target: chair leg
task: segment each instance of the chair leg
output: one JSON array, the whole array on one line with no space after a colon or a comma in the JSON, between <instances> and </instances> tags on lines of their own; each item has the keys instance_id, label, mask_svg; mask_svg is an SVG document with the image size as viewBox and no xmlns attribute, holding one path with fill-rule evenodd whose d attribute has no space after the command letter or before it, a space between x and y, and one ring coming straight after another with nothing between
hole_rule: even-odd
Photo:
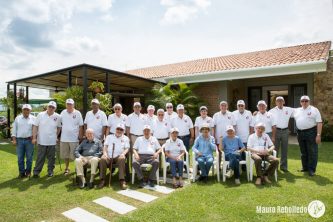
<instances>
[{"instance_id":1,"label":"chair leg","mask_svg":"<svg viewBox=\"0 0 333 222\"><path fill-rule=\"evenodd\" d=\"M195 164L193 164L192 178L192 181L195 182L197 173L197 165Z\"/></svg>"},{"instance_id":2,"label":"chair leg","mask_svg":"<svg viewBox=\"0 0 333 222\"><path fill-rule=\"evenodd\" d=\"M135 171L133 167L132 169L132 184L134 184L135 178Z\"/></svg>"},{"instance_id":3,"label":"chair leg","mask_svg":"<svg viewBox=\"0 0 333 222\"><path fill-rule=\"evenodd\" d=\"M159 184L159 178L160 180L159 175L159 167L156 173L156 176L157 180L156 181L158 186Z\"/></svg>"},{"instance_id":4,"label":"chair leg","mask_svg":"<svg viewBox=\"0 0 333 222\"><path fill-rule=\"evenodd\" d=\"M166 178L167 174L166 176L167 170L167 169L165 165L163 167L163 181L165 185L166 183Z\"/></svg>"}]
</instances>

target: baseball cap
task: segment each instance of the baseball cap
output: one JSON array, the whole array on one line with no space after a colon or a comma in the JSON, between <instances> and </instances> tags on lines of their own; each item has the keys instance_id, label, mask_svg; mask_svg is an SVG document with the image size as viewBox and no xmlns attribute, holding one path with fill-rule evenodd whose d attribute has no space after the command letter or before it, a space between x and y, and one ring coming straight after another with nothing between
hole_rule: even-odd
<instances>
[{"instance_id":1,"label":"baseball cap","mask_svg":"<svg viewBox=\"0 0 333 222\"><path fill-rule=\"evenodd\" d=\"M52 107L56 108L57 106L56 102L52 101L51 100L48 104L48 106L52 106Z\"/></svg>"},{"instance_id":2,"label":"baseball cap","mask_svg":"<svg viewBox=\"0 0 333 222\"><path fill-rule=\"evenodd\" d=\"M244 105L245 107L245 103L244 100L238 100L237 102L237 106L240 105Z\"/></svg>"},{"instance_id":3,"label":"baseball cap","mask_svg":"<svg viewBox=\"0 0 333 222\"><path fill-rule=\"evenodd\" d=\"M267 106L266 102L264 100L260 100L260 102L259 100L257 106L262 105L263 105Z\"/></svg>"},{"instance_id":4,"label":"baseball cap","mask_svg":"<svg viewBox=\"0 0 333 222\"><path fill-rule=\"evenodd\" d=\"M142 107L141 106L141 103L139 102L134 102L133 107L138 106Z\"/></svg>"},{"instance_id":5,"label":"baseball cap","mask_svg":"<svg viewBox=\"0 0 333 222\"><path fill-rule=\"evenodd\" d=\"M155 110L155 109L154 105L149 105L147 108L147 110Z\"/></svg>"},{"instance_id":6,"label":"baseball cap","mask_svg":"<svg viewBox=\"0 0 333 222\"><path fill-rule=\"evenodd\" d=\"M201 106L199 110L200 111L204 110L208 110L209 109L205 106Z\"/></svg>"},{"instance_id":7,"label":"baseball cap","mask_svg":"<svg viewBox=\"0 0 333 222\"><path fill-rule=\"evenodd\" d=\"M210 130L210 128L209 124L205 123L201 125L200 131L204 129L206 129Z\"/></svg>"},{"instance_id":8,"label":"baseball cap","mask_svg":"<svg viewBox=\"0 0 333 222\"><path fill-rule=\"evenodd\" d=\"M143 130L149 129L150 131L151 129L152 128L148 125L144 125Z\"/></svg>"},{"instance_id":9,"label":"baseball cap","mask_svg":"<svg viewBox=\"0 0 333 222\"><path fill-rule=\"evenodd\" d=\"M170 129L170 133L174 133L175 132L179 133L179 131L177 127L174 127Z\"/></svg>"},{"instance_id":10,"label":"baseball cap","mask_svg":"<svg viewBox=\"0 0 333 222\"><path fill-rule=\"evenodd\" d=\"M99 104L100 104L99 100L95 98L96 99L92 99L91 101L91 105L92 103Z\"/></svg>"},{"instance_id":11,"label":"baseball cap","mask_svg":"<svg viewBox=\"0 0 333 222\"><path fill-rule=\"evenodd\" d=\"M284 98L282 96L278 96L277 98L276 96L276 101L279 100L283 100L284 102Z\"/></svg>"},{"instance_id":12,"label":"baseball cap","mask_svg":"<svg viewBox=\"0 0 333 222\"><path fill-rule=\"evenodd\" d=\"M261 122L260 122L256 124L255 127L255 128L262 127L265 129L265 124Z\"/></svg>"},{"instance_id":13,"label":"baseball cap","mask_svg":"<svg viewBox=\"0 0 333 222\"><path fill-rule=\"evenodd\" d=\"M177 105L177 110L182 110L180 109L184 110L184 105L180 104Z\"/></svg>"},{"instance_id":14,"label":"baseball cap","mask_svg":"<svg viewBox=\"0 0 333 222\"><path fill-rule=\"evenodd\" d=\"M66 104L74 104L74 100L70 98L66 100Z\"/></svg>"},{"instance_id":15,"label":"baseball cap","mask_svg":"<svg viewBox=\"0 0 333 222\"><path fill-rule=\"evenodd\" d=\"M173 104L171 103L166 103L166 108L171 106L172 108L173 106Z\"/></svg>"},{"instance_id":16,"label":"baseball cap","mask_svg":"<svg viewBox=\"0 0 333 222\"><path fill-rule=\"evenodd\" d=\"M227 125L226 127L226 131L233 130L231 131L235 131L233 126L231 125Z\"/></svg>"},{"instance_id":17,"label":"baseball cap","mask_svg":"<svg viewBox=\"0 0 333 222\"><path fill-rule=\"evenodd\" d=\"M125 128L124 124L119 123L118 125L117 123L116 129L119 128L123 129L124 131L125 129Z\"/></svg>"},{"instance_id":18,"label":"baseball cap","mask_svg":"<svg viewBox=\"0 0 333 222\"><path fill-rule=\"evenodd\" d=\"M27 109L32 110L32 108L30 104L23 104L22 109L23 111L23 109Z\"/></svg>"},{"instance_id":19,"label":"baseball cap","mask_svg":"<svg viewBox=\"0 0 333 222\"><path fill-rule=\"evenodd\" d=\"M299 99L302 100L310 100L309 96L305 95L304 95Z\"/></svg>"},{"instance_id":20,"label":"baseball cap","mask_svg":"<svg viewBox=\"0 0 333 222\"><path fill-rule=\"evenodd\" d=\"M221 101L220 104L220 105L224 104L228 105L229 104L225 101Z\"/></svg>"},{"instance_id":21,"label":"baseball cap","mask_svg":"<svg viewBox=\"0 0 333 222\"><path fill-rule=\"evenodd\" d=\"M113 109L117 107L122 108L122 105L120 103L116 103L115 105L114 103Z\"/></svg>"},{"instance_id":22,"label":"baseball cap","mask_svg":"<svg viewBox=\"0 0 333 222\"><path fill-rule=\"evenodd\" d=\"M162 109L158 109L157 112L158 113L162 112L163 114L164 112L164 110Z\"/></svg>"}]
</instances>

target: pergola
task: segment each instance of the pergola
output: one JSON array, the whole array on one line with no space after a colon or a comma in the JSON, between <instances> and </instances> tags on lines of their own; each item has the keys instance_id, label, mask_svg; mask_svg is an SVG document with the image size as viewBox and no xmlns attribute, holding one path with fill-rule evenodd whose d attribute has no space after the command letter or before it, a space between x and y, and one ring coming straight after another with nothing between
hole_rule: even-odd
<instances>
[{"instance_id":1,"label":"pergola","mask_svg":"<svg viewBox=\"0 0 333 222\"><path fill-rule=\"evenodd\" d=\"M26 97L25 96L26 103L29 103L29 88L35 88L44 89L56 92L64 91L65 89L74 85L83 86L83 115L85 115L88 109L88 88L92 81L98 81L104 83L105 87L105 93L110 93L113 97L113 103L120 102L125 98L130 102L131 98L133 103L134 98L143 98L147 90L152 88L155 83L161 83L158 81L152 80L134 75L92 65L88 64L81 64L79 65L73 66L28 77L14 80L7 82L7 96L10 90L12 84L13 87L14 95L17 93L17 87L25 87ZM17 98L15 95L14 98L14 117L17 117ZM7 112L8 120L10 120L10 111L8 108Z\"/></svg>"}]
</instances>

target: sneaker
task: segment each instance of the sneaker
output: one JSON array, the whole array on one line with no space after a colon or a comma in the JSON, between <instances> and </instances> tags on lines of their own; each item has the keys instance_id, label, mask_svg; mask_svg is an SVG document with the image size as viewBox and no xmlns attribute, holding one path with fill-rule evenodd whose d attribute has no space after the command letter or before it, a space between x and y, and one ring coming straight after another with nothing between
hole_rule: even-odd
<instances>
[{"instance_id":1,"label":"sneaker","mask_svg":"<svg viewBox=\"0 0 333 222\"><path fill-rule=\"evenodd\" d=\"M31 177L31 172L26 172L25 176L29 178Z\"/></svg>"},{"instance_id":2,"label":"sneaker","mask_svg":"<svg viewBox=\"0 0 333 222\"><path fill-rule=\"evenodd\" d=\"M94 187L94 183L92 182L88 182L88 184L87 184L89 189L95 188Z\"/></svg>"},{"instance_id":3,"label":"sneaker","mask_svg":"<svg viewBox=\"0 0 333 222\"><path fill-rule=\"evenodd\" d=\"M208 176L205 176L203 180L204 183L207 183L208 181Z\"/></svg>"},{"instance_id":4,"label":"sneaker","mask_svg":"<svg viewBox=\"0 0 333 222\"><path fill-rule=\"evenodd\" d=\"M139 183L139 188L144 188L146 184L145 183L142 178Z\"/></svg>"},{"instance_id":5,"label":"sneaker","mask_svg":"<svg viewBox=\"0 0 333 222\"><path fill-rule=\"evenodd\" d=\"M312 176L310 177L315 176L315 173L314 172L310 170L309 172L309 176Z\"/></svg>"},{"instance_id":6,"label":"sneaker","mask_svg":"<svg viewBox=\"0 0 333 222\"><path fill-rule=\"evenodd\" d=\"M231 178L232 177L234 173L232 169L231 168L228 172L227 170L226 176L227 178Z\"/></svg>"},{"instance_id":7,"label":"sneaker","mask_svg":"<svg viewBox=\"0 0 333 222\"><path fill-rule=\"evenodd\" d=\"M241 183L240 184L240 179L235 179L235 183L236 185L240 185Z\"/></svg>"},{"instance_id":8,"label":"sneaker","mask_svg":"<svg viewBox=\"0 0 333 222\"><path fill-rule=\"evenodd\" d=\"M148 183L149 186L151 187L155 187L155 184L153 180L149 180Z\"/></svg>"},{"instance_id":9,"label":"sneaker","mask_svg":"<svg viewBox=\"0 0 333 222\"><path fill-rule=\"evenodd\" d=\"M49 172L51 173L48 173L48 177L53 177L54 176L53 172Z\"/></svg>"},{"instance_id":10,"label":"sneaker","mask_svg":"<svg viewBox=\"0 0 333 222\"><path fill-rule=\"evenodd\" d=\"M122 190L126 190L127 189L127 185L125 181L126 180L120 180L120 187Z\"/></svg>"},{"instance_id":11,"label":"sneaker","mask_svg":"<svg viewBox=\"0 0 333 222\"><path fill-rule=\"evenodd\" d=\"M22 179L26 177L27 176L23 173L20 173L18 177L18 179Z\"/></svg>"},{"instance_id":12,"label":"sneaker","mask_svg":"<svg viewBox=\"0 0 333 222\"><path fill-rule=\"evenodd\" d=\"M100 180L100 182L98 186L99 189L102 189L105 185L105 181L104 180Z\"/></svg>"},{"instance_id":13,"label":"sneaker","mask_svg":"<svg viewBox=\"0 0 333 222\"><path fill-rule=\"evenodd\" d=\"M83 177L80 181L79 188L81 189L85 188L86 185L85 180Z\"/></svg>"},{"instance_id":14,"label":"sneaker","mask_svg":"<svg viewBox=\"0 0 333 222\"><path fill-rule=\"evenodd\" d=\"M62 173L66 176L69 175L70 171L69 169L65 169L64 173Z\"/></svg>"}]
</instances>

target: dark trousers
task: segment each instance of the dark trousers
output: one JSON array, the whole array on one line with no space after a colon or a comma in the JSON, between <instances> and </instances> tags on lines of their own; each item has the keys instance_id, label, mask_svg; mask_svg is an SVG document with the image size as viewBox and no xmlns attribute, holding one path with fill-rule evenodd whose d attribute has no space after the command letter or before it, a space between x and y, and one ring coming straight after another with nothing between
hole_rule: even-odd
<instances>
[{"instance_id":1,"label":"dark trousers","mask_svg":"<svg viewBox=\"0 0 333 222\"><path fill-rule=\"evenodd\" d=\"M188 152L189 152L190 146L190 135L185 135L187 136L178 136L178 138L182 140L187 151ZM184 160L186 160L186 156L184 154Z\"/></svg>"},{"instance_id":2,"label":"dark trousers","mask_svg":"<svg viewBox=\"0 0 333 222\"><path fill-rule=\"evenodd\" d=\"M48 160L48 173L53 173L53 171L55 167L55 145L51 146L46 146L38 144L37 158L34 169L34 175L39 175L40 171L41 172L45 162L45 158L49 159Z\"/></svg>"},{"instance_id":3,"label":"dark trousers","mask_svg":"<svg viewBox=\"0 0 333 222\"><path fill-rule=\"evenodd\" d=\"M137 172L137 177L140 181L141 180L143 179L143 175L141 167L141 164L151 164L152 166L149 176L149 180L156 180L156 171L158 170L159 164L159 160L153 158L153 155L145 154L139 154L140 159L138 160L134 159L132 165L135 170L136 174Z\"/></svg>"},{"instance_id":4,"label":"dark trousers","mask_svg":"<svg viewBox=\"0 0 333 222\"><path fill-rule=\"evenodd\" d=\"M305 130L298 130L297 133L297 138L299 143L301 155L302 166L304 170L313 171L311 172L316 172L316 168L318 159L318 144L316 144L317 127L313 127L313 128Z\"/></svg>"},{"instance_id":5,"label":"dark trousers","mask_svg":"<svg viewBox=\"0 0 333 222\"><path fill-rule=\"evenodd\" d=\"M22 175L28 173L30 174L32 169L32 165L34 149L34 145L32 143L30 138L17 138L17 142L16 149L18 160L19 173ZM26 159L26 164L25 161L25 157Z\"/></svg>"},{"instance_id":6,"label":"dark trousers","mask_svg":"<svg viewBox=\"0 0 333 222\"><path fill-rule=\"evenodd\" d=\"M288 149L288 142L289 130L288 128L286 129L278 129L276 130L275 141L275 150L277 151L277 155L279 155L279 152L281 146L281 157L280 168L286 170L288 169L287 157Z\"/></svg>"}]
</instances>

